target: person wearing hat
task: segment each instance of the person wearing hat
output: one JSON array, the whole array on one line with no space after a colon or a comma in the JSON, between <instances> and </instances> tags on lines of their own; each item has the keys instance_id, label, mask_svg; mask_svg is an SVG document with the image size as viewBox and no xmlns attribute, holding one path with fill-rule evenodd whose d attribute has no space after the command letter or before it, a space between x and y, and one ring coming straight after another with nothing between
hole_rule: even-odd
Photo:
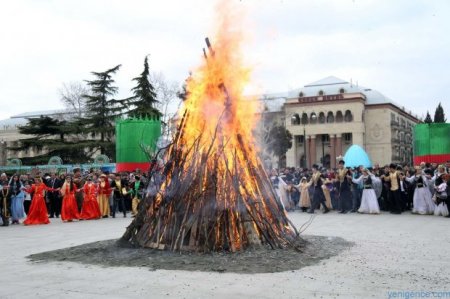
<instances>
[{"instance_id":1,"label":"person wearing hat","mask_svg":"<svg viewBox=\"0 0 450 299\"><path fill-rule=\"evenodd\" d=\"M446 174L442 175L442 182L440 185L436 185L435 187L436 191L436 205L434 213L434 215L447 217L449 216L448 201L450 189L449 188L448 183L450 180L450 174Z\"/></svg>"},{"instance_id":2,"label":"person wearing hat","mask_svg":"<svg viewBox=\"0 0 450 299\"><path fill-rule=\"evenodd\" d=\"M351 209L352 202L351 181L352 177L351 174L347 168L345 168L345 160L340 160L338 164L337 177L335 180L337 182L338 196L338 207L339 213L348 213Z\"/></svg>"},{"instance_id":3,"label":"person wearing hat","mask_svg":"<svg viewBox=\"0 0 450 299\"><path fill-rule=\"evenodd\" d=\"M31 204L28 215L24 222L24 225L31 225L46 224L50 223L47 210L45 199L45 191L57 191L60 189L54 189L47 186L43 183L40 176L36 176L34 182L30 188L24 190L28 193L33 193Z\"/></svg>"},{"instance_id":4,"label":"person wearing hat","mask_svg":"<svg viewBox=\"0 0 450 299\"><path fill-rule=\"evenodd\" d=\"M380 210L376 194L373 183L380 180L374 176L368 169L364 168L362 170L362 175L355 179L352 179L353 183L358 184L362 183L363 187L363 190L361 198L361 203L359 209L356 211L360 213L375 214L379 214Z\"/></svg>"},{"instance_id":5,"label":"person wearing hat","mask_svg":"<svg viewBox=\"0 0 450 299\"><path fill-rule=\"evenodd\" d=\"M322 175L318 170L318 165L314 164L312 167L313 174L312 175L311 182L314 187L314 190L312 204L308 212L309 213L313 214L315 210L316 209L320 207L322 204L324 211L323 213L327 213L330 211L326 205L325 198L322 187L323 183L324 179L323 181Z\"/></svg>"},{"instance_id":6,"label":"person wearing hat","mask_svg":"<svg viewBox=\"0 0 450 299\"><path fill-rule=\"evenodd\" d=\"M111 190L107 176L105 174L101 174L99 178L98 189L98 198L99 208L103 219L104 218L108 218L110 213L110 210L109 197L111 193Z\"/></svg>"},{"instance_id":7,"label":"person wearing hat","mask_svg":"<svg viewBox=\"0 0 450 299\"><path fill-rule=\"evenodd\" d=\"M413 208L412 213L424 215L428 215L433 214L435 209L435 205L432 199L432 195L428 187L430 180L428 180L427 176L422 173L422 169L420 167L416 167L416 174L410 177L405 179L411 183L415 183L415 188L413 198Z\"/></svg>"},{"instance_id":8,"label":"person wearing hat","mask_svg":"<svg viewBox=\"0 0 450 299\"><path fill-rule=\"evenodd\" d=\"M132 196L132 215L133 217L137 215L138 210L138 206L143 197L144 188L144 184L142 183L139 175L135 175L134 178L134 183L133 181L130 188L130 192Z\"/></svg>"}]
</instances>

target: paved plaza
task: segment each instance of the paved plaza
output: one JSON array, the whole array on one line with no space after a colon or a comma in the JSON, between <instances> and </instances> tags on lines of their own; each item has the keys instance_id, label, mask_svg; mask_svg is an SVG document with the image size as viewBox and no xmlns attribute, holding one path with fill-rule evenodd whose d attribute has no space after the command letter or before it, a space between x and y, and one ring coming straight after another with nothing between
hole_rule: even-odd
<instances>
[{"instance_id":1,"label":"paved plaza","mask_svg":"<svg viewBox=\"0 0 450 299\"><path fill-rule=\"evenodd\" d=\"M130 221L130 218L107 219L69 223L62 223L58 218L48 225L26 227L21 226L0 227L0 267L2 271L0 278L0 298L90 298L320 298L389 298L390 292L413 291L450 291L450 262L447 255L450 250L450 219L441 217L412 215L408 213L401 215L384 214L380 215L339 214L333 212L325 215L318 214L305 234L328 236L339 236L356 244L347 251L317 264L294 271L269 274L244 274L192 272L159 270L155 271L144 268L115 267L111 268L67 262L37 263L29 261L26 257L30 254L73 246L101 240L119 238ZM290 217L297 226L307 222L309 214L291 211Z\"/></svg>"}]
</instances>

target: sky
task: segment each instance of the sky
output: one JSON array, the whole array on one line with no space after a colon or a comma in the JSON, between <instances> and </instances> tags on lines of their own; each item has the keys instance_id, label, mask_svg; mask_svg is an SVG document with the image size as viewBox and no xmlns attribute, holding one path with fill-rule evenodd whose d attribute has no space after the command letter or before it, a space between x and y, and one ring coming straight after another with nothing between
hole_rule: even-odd
<instances>
[{"instance_id":1,"label":"sky","mask_svg":"<svg viewBox=\"0 0 450 299\"><path fill-rule=\"evenodd\" d=\"M450 120L450 96L447 92L450 84L450 1L385 0L317 0L313 1L227 0L233 4L235 17L242 21L242 31L245 36L241 53L252 70L252 79L247 91L251 93L270 93L287 92L328 76L333 76L377 90L419 116L425 116L427 110L433 115L439 101ZM214 37L216 12L221 9L214 0L175 1L131 0L124 1L104 0L27 1L1 1L0 12L0 120L24 112L63 108L58 92L64 83L75 82L92 79L90 71L100 72L121 64L121 68L115 77L119 92L118 97L128 97L133 86L132 79L142 72L144 56L149 55L150 71L163 73L168 81L177 82L180 86L188 75L201 61L205 36Z\"/></svg>"}]
</instances>

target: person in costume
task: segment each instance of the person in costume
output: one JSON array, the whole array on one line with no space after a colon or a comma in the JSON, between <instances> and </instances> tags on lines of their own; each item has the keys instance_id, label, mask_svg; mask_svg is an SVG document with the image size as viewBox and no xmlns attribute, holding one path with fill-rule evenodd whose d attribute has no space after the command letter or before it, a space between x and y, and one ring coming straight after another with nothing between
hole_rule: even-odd
<instances>
[{"instance_id":1,"label":"person in costume","mask_svg":"<svg viewBox=\"0 0 450 299\"><path fill-rule=\"evenodd\" d=\"M97 219L101 218L102 215L99 206L97 199L97 186L93 181L92 177L89 176L83 188L84 196L83 204L80 216L80 219L86 220Z\"/></svg>"},{"instance_id":2,"label":"person in costume","mask_svg":"<svg viewBox=\"0 0 450 299\"><path fill-rule=\"evenodd\" d=\"M0 211L2 222L2 226L9 226L10 210L10 204L9 187L6 179L0 183L2 184L0 192Z\"/></svg>"},{"instance_id":3,"label":"person in costume","mask_svg":"<svg viewBox=\"0 0 450 299\"><path fill-rule=\"evenodd\" d=\"M328 209L332 209L331 198L330 189L331 191L332 181L327 177L326 177L323 182L322 187L326 202L326 206Z\"/></svg>"},{"instance_id":4,"label":"person in costume","mask_svg":"<svg viewBox=\"0 0 450 299\"><path fill-rule=\"evenodd\" d=\"M377 196L374 187L373 183L380 180L380 179L374 176L370 171L366 169L362 169L362 174L357 178L352 179L353 183L357 185L362 184L363 190L361 198L361 202L360 206L358 210L359 213L376 214L380 214L380 209L378 203Z\"/></svg>"},{"instance_id":5,"label":"person in costume","mask_svg":"<svg viewBox=\"0 0 450 299\"><path fill-rule=\"evenodd\" d=\"M144 189L144 184L140 181L140 176L136 175L135 174L134 181L131 185L130 187L130 191L132 198L132 216L136 216L138 209L139 204L142 199L143 199Z\"/></svg>"},{"instance_id":6,"label":"person in costume","mask_svg":"<svg viewBox=\"0 0 450 299\"><path fill-rule=\"evenodd\" d=\"M67 176L65 181L61 189L61 193L63 197L62 203L61 216L62 221L72 222L74 220L79 220L80 216L78 212L78 208L77 203L75 196L76 191L78 190L71 176Z\"/></svg>"},{"instance_id":7,"label":"person in costume","mask_svg":"<svg viewBox=\"0 0 450 299\"><path fill-rule=\"evenodd\" d=\"M47 186L43 183L41 177L37 176L34 183L28 188L24 191L28 193L33 193L33 198L32 196L31 204L28 215L24 222L25 225L31 225L46 224L50 223L47 210L45 199L45 191L54 191L59 189L54 189Z\"/></svg>"},{"instance_id":8,"label":"person in costume","mask_svg":"<svg viewBox=\"0 0 450 299\"><path fill-rule=\"evenodd\" d=\"M125 219L126 215L126 210L124 200L124 188L126 188L126 184L125 180L121 179L121 177L119 174L115 174L114 176L113 174L113 179L110 185L113 191L113 202L112 213L112 217L115 218L116 211L120 208L123 213Z\"/></svg>"},{"instance_id":9,"label":"person in costume","mask_svg":"<svg viewBox=\"0 0 450 299\"><path fill-rule=\"evenodd\" d=\"M433 214L435 209L435 205L432 199L432 195L430 191L428 186L430 182L427 177L423 174L421 169L417 167L415 175L409 178L406 178L406 180L412 183L415 183L416 187L414 191L413 200L413 208L412 213L418 214L425 215Z\"/></svg>"},{"instance_id":10,"label":"person in costume","mask_svg":"<svg viewBox=\"0 0 450 299\"><path fill-rule=\"evenodd\" d=\"M448 183L450 179L450 174L445 174L441 176L442 181L440 185L435 186L436 192L436 205L434 213L434 215L438 216L442 216L441 215L445 217L449 216L449 212L447 202L446 202L449 196L449 188Z\"/></svg>"},{"instance_id":11,"label":"person in costume","mask_svg":"<svg viewBox=\"0 0 450 299\"><path fill-rule=\"evenodd\" d=\"M345 160L340 160L338 164L337 179L336 178L337 183L338 193L338 205L339 213L346 213L351 210L352 200L352 195L350 181L352 178L349 171L345 166Z\"/></svg>"},{"instance_id":12,"label":"person in costume","mask_svg":"<svg viewBox=\"0 0 450 299\"><path fill-rule=\"evenodd\" d=\"M21 219L25 217L24 203L25 195L23 191L25 188L20 180L18 175L14 175L11 180L9 186L9 190L11 198L11 216L12 224L19 224Z\"/></svg>"},{"instance_id":13,"label":"person in costume","mask_svg":"<svg viewBox=\"0 0 450 299\"><path fill-rule=\"evenodd\" d=\"M399 181L400 179L398 170L396 170L396 165L392 163L389 166L389 170L388 174L384 175L381 178L385 180L383 181L390 182L390 185L388 193L388 200L391 214L401 214L402 211L401 206L401 196L400 185Z\"/></svg>"},{"instance_id":14,"label":"person in costume","mask_svg":"<svg viewBox=\"0 0 450 299\"><path fill-rule=\"evenodd\" d=\"M108 218L110 213L110 210L109 197L111 193L111 190L107 176L105 174L101 174L99 178L97 197L100 211L103 218Z\"/></svg>"},{"instance_id":15,"label":"person in costume","mask_svg":"<svg viewBox=\"0 0 450 299\"><path fill-rule=\"evenodd\" d=\"M302 177L302 178L299 185L295 186L300 189L300 199L299 204L302 211L305 212L310 208L311 204L308 188L311 186L312 182L308 182L306 177Z\"/></svg>"},{"instance_id":16,"label":"person in costume","mask_svg":"<svg viewBox=\"0 0 450 299\"><path fill-rule=\"evenodd\" d=\"M318 171L318 167L315 163L312 168L313 172L311 180L312 185L314 186L314 190L312 203L310 208L307 212L313 214L315 210L316 209L320 207L321 204L324 210L323 213L327 213L330 211L326 205L324 193L322 187L324 180L322 177L322 174Z\"/></svg>"}]
</instances>

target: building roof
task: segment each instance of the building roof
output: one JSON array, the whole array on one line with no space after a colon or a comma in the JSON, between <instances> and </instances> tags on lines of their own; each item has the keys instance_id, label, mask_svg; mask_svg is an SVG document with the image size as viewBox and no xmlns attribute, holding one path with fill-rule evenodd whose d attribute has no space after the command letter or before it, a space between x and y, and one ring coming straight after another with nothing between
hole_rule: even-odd
<instances>
[{"instance_id":1,"label":"building roof","mask_svg":"<svg viewBox=\"0 0 450 299\"><path fill-rule=\"evenodd\" d=\"M295 98L299 96L300 92L303 93L303 97L316 96L322 91L324 95L333 95L340 94L342 88L344 91L344 93L361 93L365 95L367 105L388 103L393 104L399 107L403 107L395 103L392 100L376 90L358 85L333 76L329 76L323 79L307 84L303 88L295 89L289 92L289 98Z\"/></svg>"},{"instance_id":2,"label":"building roof","mask_svg":"<svg viewBox=\"0 0 450 299\"><path fill-rule=\"evenodd\" d=\"M42 116L47 116L63 114L71 114L75 113L73 110L69 109L56 109L52 110L48 110L36 111L27 112L11 116L11 118L34 118Z\"/></svg>"}]
</instances>

